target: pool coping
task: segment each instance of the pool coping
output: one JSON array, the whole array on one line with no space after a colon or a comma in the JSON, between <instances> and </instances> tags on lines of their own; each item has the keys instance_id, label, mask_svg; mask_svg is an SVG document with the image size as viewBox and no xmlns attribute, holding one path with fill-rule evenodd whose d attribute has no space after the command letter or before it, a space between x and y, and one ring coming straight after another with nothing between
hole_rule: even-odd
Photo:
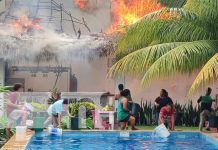
<instances>
[{"instance_id":1,"label":"pool coping","mask_svg":"<svg viewBox=\"0 0 218 150\"><path fill-rule=\"evenodd\" d=\"M16 133L5 143L1 149L2 150L24 150L29 142L29 141L32 137L34 134L34 132L32 131L28 131L26 132L26 136L25 140L21 141L16 141Z\"/></svg>"},{"instance_id":2,"label":"pool coping","mask_svg":"<svg viewBox=\"0 0 218 150\"><path fill-rule=\"evenodd\" d=\"M26 137L24 141L16 141L16 134L15 134L11 137L9 141L7 141L3 147L2 146L1 150L24 150L28 144L30 139L31 139L34 134L34 132L32 131L28 131ZM195 131L190 131L186 130L188 131L174 131L177 132L187 132L200 133L205 136L206 139L210 141L214 141L218 142L218 133L210 133ZM123 132L120 130L64 130L64 132L116 132L118 131ZM154 130L139 130L135 131L127 130L128 131L124 130L127 132L151 132Z\"/></svg>"}]
</instances>

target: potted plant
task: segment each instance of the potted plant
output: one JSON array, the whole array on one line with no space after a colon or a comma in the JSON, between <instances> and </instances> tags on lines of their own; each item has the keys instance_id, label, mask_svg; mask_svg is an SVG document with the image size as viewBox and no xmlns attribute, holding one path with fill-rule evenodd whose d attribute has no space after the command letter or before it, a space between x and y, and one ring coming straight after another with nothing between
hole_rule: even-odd
<instances>
[{"instance_id":1,"label":"potted plant","mask_svg":"<svg viewBox=\"0 0 218 150\"><path fill-rule=\"evenodd\" d=\"M92 115L91 110L94 110L96 107L93 103L89 102L77 102L75 103L71 103L70 106L70 111L71 117L70 122L72 131L73 130L79 130L79 109L82 105L83 106L86 108L86 118L90 118Z\"/></svg>"}]
</instances>

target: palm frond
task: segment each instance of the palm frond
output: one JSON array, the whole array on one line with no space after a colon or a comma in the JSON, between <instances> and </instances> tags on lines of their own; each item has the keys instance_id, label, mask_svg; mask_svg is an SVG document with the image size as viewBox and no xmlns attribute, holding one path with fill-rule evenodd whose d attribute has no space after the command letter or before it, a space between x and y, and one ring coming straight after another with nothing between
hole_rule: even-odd
<instances>
[{"instance_id":1,"label":"palm frond","mask_svg":"<svg viewBox=\"0 0 218 150\"><path fill-rule=\"evenodd\" d=\"M141 49L129 54L123 58L121 59L112 66L109 71L109 76L111 76L119 74L133 73L139 75L140 75L146 71L153 63L163 55L172 49L173 49L178 46L184 44L183 42L176 42L174 43L165 43L151 46Z\"/></svg>"},{"instance_id":2,"label":"palm frond","mask_svg":"<svg viewBox=\"0 0 218 150\"><path fill-rule=\"evenodd\" d=\"M216 31L214 26L214 28L210 28L206 25L199 25L197 21L177 20L164 20L148 19L144 19L146 20L140 23L139 23L132 28L130 28L126 35L125 35L118 41L118 45L117 49L115 53L116 56L120 55L125 56L130 53L134 51L150 45L154 45L162 43L181 42L193 41L211 39L216 39Z\"/></svg>"},{"instance_id":3,"label":"palm frond","mask_svg":"<svg viewBox=\"0 0 218 150\"><path fill-rule=\"evenodd\" d=\"M166 14L169 13L170 17L169 15L169 20L170 18L172 19L176 19L176 17L179 17L177 19L183 18L187 19L188 20L193 20L197 18L196 14L190 12L185 10L182 8L162 8L162 9L148 14L139 19L137 22L132 25L133 27L136 24L141 22L145 20L146 19L162 19L161 17ZM176 15L178 16L175 17L175 15Z\"/></svg>"},{"instance_id":4,"label":"palm frond","mask_svg":"<svg viewBox=\"0 0 218 150\"><path fill-rule=\"evenodd\" d=\"M218 1L216 0L188 0L184 7L185 9L186 10L190 12L194 13L200 17L201 19L209 21L213 21L218 19L218 12L217 14L218 6Z\"/></svg>"},{"instance_id":5,"label":"palm frond","mask_svg":"<svg viewBox=\"0 0 218 150\"><path fill-rule=\"evenodd\" d=\"M206 86L212 81L218 77L218 53L216 53L205 65L201 70L197 76L192 84L192 85L188 93L188 95L190 95L191 96L200 86L202 83L205 87Z\"/></svg>"},{"instance_id":6,"label":"palm frond","mask_svg":"<svg viewBox=\"0 0 218 150\"><path fill-rule=\"evenodd\" d=\"M203 41L196 41L187 43L179 46L173 49L162 56L156 61L154 63L147 71L142 79L141 84L144 85L149 84L152 80L157 79L164 76L171 76L178 72L183 73L187 72L191 72L195 69L200 67L206 63L213 55L217 53L218 47L218 41L205 40Z\"/></svg>"}]
</instances>

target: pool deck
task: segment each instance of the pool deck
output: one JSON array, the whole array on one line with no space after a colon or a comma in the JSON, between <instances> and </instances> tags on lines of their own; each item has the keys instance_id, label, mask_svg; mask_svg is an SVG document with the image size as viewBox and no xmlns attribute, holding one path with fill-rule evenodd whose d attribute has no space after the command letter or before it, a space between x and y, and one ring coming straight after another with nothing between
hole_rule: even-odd
<instances>
[{"instance_id":1,"label":"pool deck","mask_svg":"<svg viewBox=\"0 0 218 150\"><path fill-rule=\"evenodd\" d=\"M209 136L217 140L218 140L218 133L208 133L204 132L206 133L202 133Z\"/></svg>"},{"instance_id":2,"label":"pool deck","mask_svg":"<svg viewBox=\"0 0 218 150\"><path fill-rule=\"evenodd\" d=\"M26 134L26 138L22 141L16 141L16 134L13 135L7 143L5 143L5 145L0 149L3 150L24 150L26 146L28 143L28 142L32 136L34 132L30 131L27 131Z\"/></svg>"},{"instance_id":3,"label":"pool deck","mask_svg":"<svg viewBox=\"0 0 218 150\"><path fill-rule=\"evenodd\" d=\"M28 143L28 142L34 133L35 132L29 131L28 131L26 135L26 137L24 141L16 141L16 135L13 135L9 141L0 149L2 150L24 150L26 146ZM218 133L213 133L203 132L203 134L207 135L217 140L218 140ZM93 132L97 132L95 131L99 132L103 131L106 132L104 131L112 132L109 130L81 130L83 131L79 130L77 131L84 132L88 132L86 131ZM144 132L148 131L149 133L149 130L138 130L133 132ZM197 131L184 131L187 132L199 132ZM69 130L65 130L68 131L75 132L76 130L75 131Z\"/></svg>"}]
</instances>

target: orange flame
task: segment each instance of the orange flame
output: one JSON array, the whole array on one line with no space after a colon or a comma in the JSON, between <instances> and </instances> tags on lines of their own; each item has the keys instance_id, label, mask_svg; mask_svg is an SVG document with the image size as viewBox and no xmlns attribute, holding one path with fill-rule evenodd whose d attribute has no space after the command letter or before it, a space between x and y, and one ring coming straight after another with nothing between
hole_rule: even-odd
<instances>
[{"instance_id":1,"label":"orange flame","mask_svg":"<svg viewBox=\"0 0 218 150\"><path fill-rule=\"evenodd\" d=\"M87 5L88 5L88 1L86 0L74 0L74 4L82 10L86 9Z\"/></svg>"},{"instance_id":2,"label":"orange flame","mask_svg":"<svg viewBox=\"0 0 218 150\"><path fill-rule=\"evenodd\" d=\"M109 34L120 32L122 32L123 31L121 27L127 26L136 22L142 17L147 14L152 12L157 11L163 8L156 0L111 0L111 6L112 22L113 22L111 26L109 28L107 32Z\"/></svg>"},{"instance_id":3,"label":"orange flame","mask_svg":"<svg viewBox=\"0 0 218 150\"><path fill-rule=\"evenodd\" d=\"M43 29L41 25L40 27L39 23L43 20L40 19L38 19L30 20L26 15L22 15L20 18L10 23L10 26L14 29L15 29L18 34L22 34L27 31L30 30L41 30Z\"/></svg>"}]
</instances>

